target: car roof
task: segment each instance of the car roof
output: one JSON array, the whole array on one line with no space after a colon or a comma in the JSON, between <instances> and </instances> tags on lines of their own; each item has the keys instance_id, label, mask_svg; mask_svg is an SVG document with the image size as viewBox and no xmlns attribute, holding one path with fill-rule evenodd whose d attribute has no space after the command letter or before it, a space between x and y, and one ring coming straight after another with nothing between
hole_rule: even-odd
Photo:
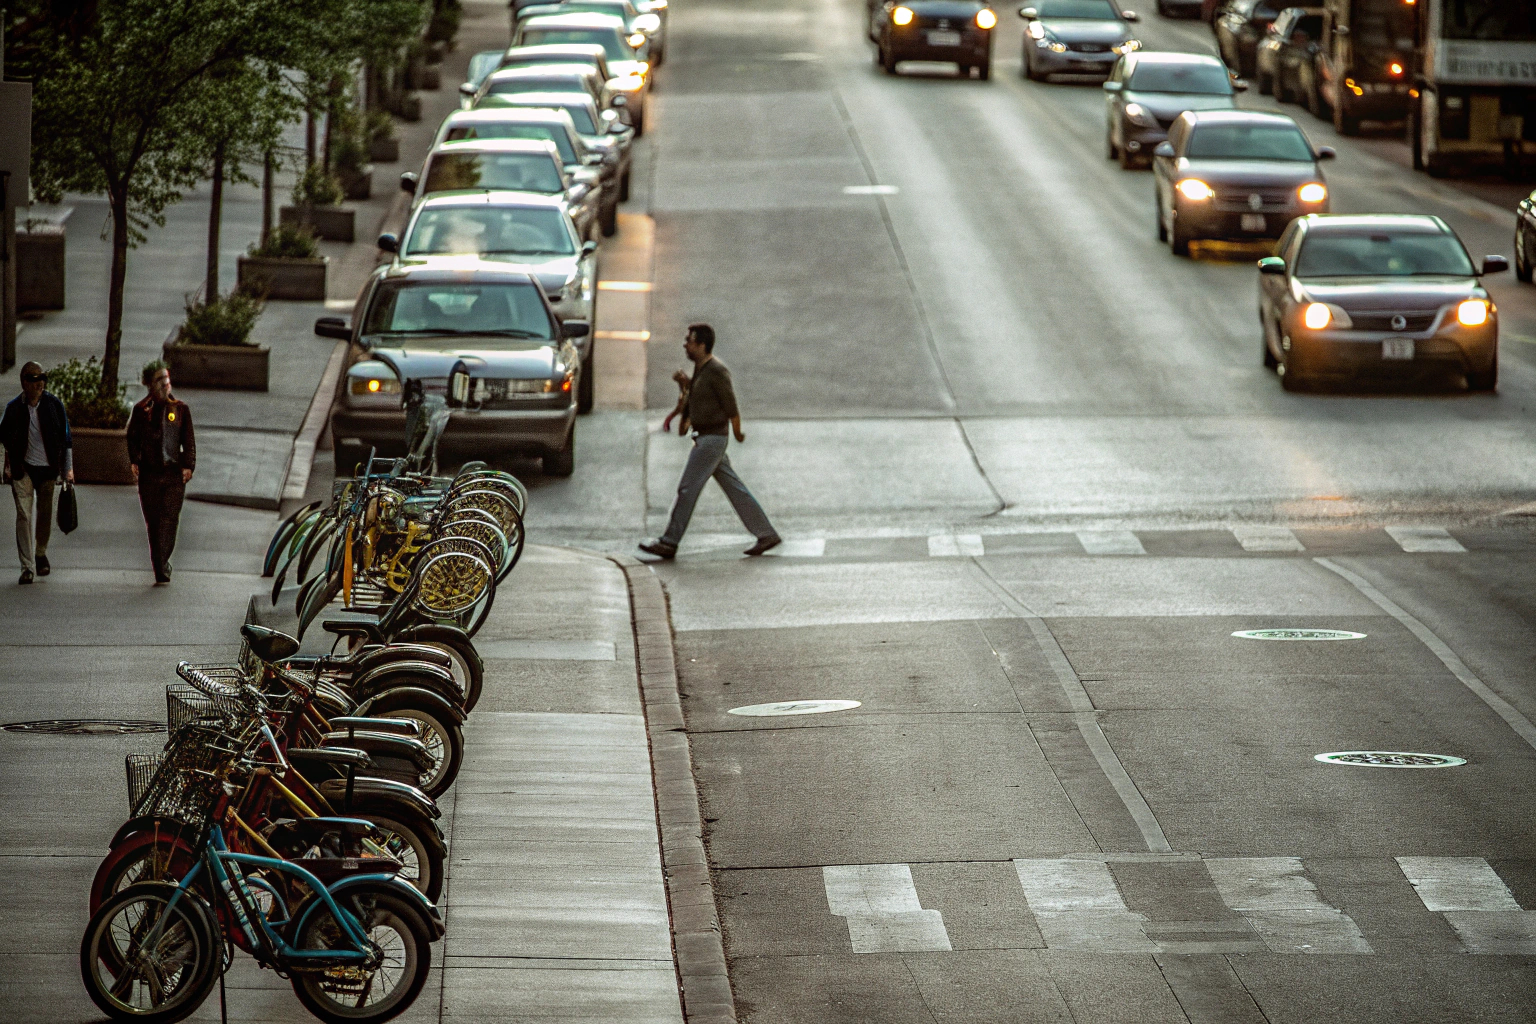
<instances>
[{"instance_id":1,"label":"car roof","mask_svg":"<svg viewBox=\"0 0 1536 1024\"><path fill-rule=\"evenodd\" d=\"M558 149L553 142L542 139L537 140L517 139L464 139L445 141L437 145L430 155L461 152L512 153L534 153L551 154L558 163L559 159Z\"/></svg>"},{"instance_id":2,"label":"car roof","mask_svg":"<svg viewBox=\"0 0 1536 1024\"><path fill-rule=\"evenodd\" d=\"M591 64L571 62L573 63L550 63L501 67L488 76L487 81L501 81L532 77L551 77L561 75L569 75L575 77L588 77L596 72Z\"/></svg>"},{"instance_id":3,"label":"car roof","mask_svg":"<svg viewBox=\"0 0 1536 1024\"><path fill-rule=\"evenodd\" d=\"M446 282L467 280L484 281L504 281L508 283L529 284L543 292L535 278L529 271L510 269L507 264L483 259L474 254L454 254L452 265L397 262L388 263L382 276L384 280L397 280L407 278Z\"/></svg>"},{"instance_id":4,"label":"car roof","mask_svg":"<svg viewBox=\"0 0 1536 1024\"><path fill-rule=\"evenodd\" d=\"M562 108L551 107L503 106L491 106L451 112L445 120L445 125L485 123L543 123L554 122L574 127L569 112Z\"/></svg>"},{"instance_id":5,"label":"car roof","mask_svg":"<svg viewBox=\"0 0 1536 1024\"><path fill-rule=\"evenodd\" d=\"M602 59L606 59L606 51L600 44L590 43L561 43L557 44L539 44L508 47L503 54L503 59L513 65L519 57L534 58L566 56L586 56Z\"/></svg>"},{"instance_id":6,"label":"car roof","mask_svg":"<svg viewBox=\"0 0 1536 1024\"><path fill-rule=\"evenodd\" d=\"M1455 234L1441 218L1431 215L1403 214L1310 214L1302 218L1310 233L1339 233L1375 230L1392 232L1400 234Z\"/></svg>"},{"instance_id":7,"label":"car roof","mask_svg":"<svg viewBox=\"0 0 1536 1024\"><path fill-rule=\"evenodd\" d=\"M1210 55L1169 51L1136 51L1125 58L1132 64L1148 63L1153 64L1177 64L1194 65L1199 64L1225 67L1218 58Z\"/></svg>"},{"instance_id":8,"label":"car roof","mask_svg":"<svg viewBox=\"0 0 1536 1024\"><path fill-rule=\"evenodd\" d=\"M587 93L527 92L525 93L497 94L486 96L481 102L492 104L484 108L478 106L473 109L501 109L503 105L522 107L538 107L561 108L577 105L590 106L596 116L596 103Z\"/></svg>"},{"instance_id":9,"label":"car roof","mask_svg":"<svg viewBox=\"0 0 1536 1024\"><path fill-rule=\"evenodd\" d=\"M454 207L492 206L500 207L554 209L563 211L565 207L563 199L557 196L508 190L496 190L476 193L459 193L453 192L428 196L421 205L420 210Z\"/></svg>"},{"instance_id":10,"label":"car roof","mask_svg":"<svg viewBox=\"0 0 1536 1024\"><path fill-rule=\"evenodd\" d=\"M1219 109L1217 110L1187 111L1184 115L1196 126L1210 123L1223 124L1259 124L1282 125L1301 130L1299 126L1291 117L1279 113L1253 110Z\"/></svg>"},{"instance_id":11,"label":"car roof","mask_svg":"<svg viewBox=\"0 0 1536 1024\"><path fill-rule=\"evenodd\" d=\"M623 19L616 15L589 13L558 15L540 15L527 19L519 24L525 30L540 28L572 28L615 29L622 31L624 27Z\"/></svg>"}]
</instances>

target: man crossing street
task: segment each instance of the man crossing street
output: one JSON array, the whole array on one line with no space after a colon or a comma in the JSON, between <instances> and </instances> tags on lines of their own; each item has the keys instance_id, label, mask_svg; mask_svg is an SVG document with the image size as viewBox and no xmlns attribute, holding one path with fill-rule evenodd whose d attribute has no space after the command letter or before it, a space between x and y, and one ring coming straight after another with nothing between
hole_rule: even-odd
<instances>
[{"instance_id":1,"label":"man crossing street","mask_svg":"<svg viewBox=\"0 0 1536 1024\"><path fill-rule=\"evenodd\" d=\"M8 404L0 421L0 440L4 449L4 476L11 484L16 511L16 538L21 570L19 585L33 584L35 576L49 576L51 567L46 554L51 532L54 484L60 479L73 483L72 443L66 410L61 400L45 390L48 376L37 362L27 362L20 370L23 393Z\"/></svg>"},{"instance_id":2,"label":"man crossing street","mask_svg":"<svg viewBox=\"0 0 1536 1024\"><path fill-rule=\"evenodd\" d=\"M142 379L150 389L146 398L134 406L127 431L128 452L148 533L152 564L157 584L169 584L172 570L170 559L174 549L186 484L191 480L196 464L195 438L189 407L172 395L169 367L162 361L157 360L145 366Z\"/></svg>"},{"instance_id":3,"label":"man crossing street","mask_svg":"<svg viewBox=\"0 0 1536 1024\"><path fill-rule=\"evenodd\" d=\"M679 431L694 430L694 447L683 472L667 530L660 538L639 544L639 550L664 559L674 558L705 483L712 477L721 486L743 524L758 540L744 554L758 556L782 543L760 504L733 470L726 455L730 429L739 443L745 440L729 370L713 354L715 334L710 324L690 324L684 350L695 369L678 406L683 419Z\"/></svg>"}]
</instances>

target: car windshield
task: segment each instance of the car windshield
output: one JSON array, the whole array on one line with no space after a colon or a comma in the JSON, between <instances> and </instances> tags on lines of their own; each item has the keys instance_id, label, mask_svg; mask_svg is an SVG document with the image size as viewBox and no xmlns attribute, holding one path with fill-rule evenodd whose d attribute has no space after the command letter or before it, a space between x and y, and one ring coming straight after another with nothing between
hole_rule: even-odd
<instances>
[{"instance_id":1,"label":"car windshield","mask_svg":"<svg viewBox=\"0 0 1536 1024\"><path fill-rule=\"evenodd\" d=\"M634 51L621 36L617 29L598 28L580 29L553 29L531 28L523 32L517 44L524 46L558 44L594 44L603 46L608 61L633 61L637 59Z\"/></svg>"},{"instance_id":2,"label":"car windshield","mask_svg":"<svg viewBox=\"0 0 1536 1024\"><path fill-rule=\"evenodd\" d=\"M1207 124L1196 126L1188 141L1184 155L1190 159L1312 161L1314 156L1308 143L1299 129L1286 125L1227 124Z\"/></svg>"},{"instance_id":3,"label":"car windshield","mask_svg":"<svg viewBox=\"0 0 1536 1024\"><path fill-rule=\"evenodd\" d=\"M424 282L400 281L382 283L374 294L364 324L364 334L497 334L512 338L554 339L554 326L533 282Z\"/></svg>"},{"instance_id":4,"label":"car windshield","mask_svg":"<svg viewBox=\"0 0 1536 1024\"><path fill-rule=\"evenodd\" d=\"M557 194L563 191L565 185L552 153L438 153L433 154L422 194L463 189L507 190Z\"/></svg>"},{"instance_id":5,"label":"car windshield","mask_svg":"<svg viewBox=\"0 0 1536 1024\"><path fill-rule=\"evenodd\" d=\"M1074 19L1115 20L1119 18L1119 13L1108 0L1042 0L1035 6L1040 19Z\"/></svg>"},{"instance_id":6,"label":"car windshield","mask_svg":"<svg viewBox=\"0 0 1536 1024\"><path fill-rule=\"evenodd\" d=\"M1446 234L1380 232L1353 234L1327 232L1310 235L1303 244L1296 271L1298 277L1410 276L1429 275L1471 276L1474 272L1470 258L1457 238Z\"/></svg>"},{"instance_id":7,"label":"car windshield","mask_svg":"<svg viewBox=\"0 0 1536 1024\"><path fill-rule=\"evenodd\" d=\"M549 75L527 76L492 81L489 90L490 94L511 94L533 92L578 92L590 94L587 84L580 76L573 74L553 74Z\"/></svg>"},{"instance_id":8,"label":"car windshield","mask_svg":"<svg viewBox=\"0 0 1536 1024\"><path fill-rule=\"evenodd\" d=\"M1193 94L1229 95L1233 92L1229 74L1222 65L1211 63L1195 63L1183 64L1152 62L1137 63L1127 87L1133 91Z\"/></svg>"},{"instance_id":9,"label":"car windshield","mask_svg":"<svg viewBox=\"0 0 1536 1024\"><path fill-rule=\"evenodd\" d=\"M499 68L503 57L503 50L489 50L477 53L471 57L468 69L467 80L473 85L478 87L490 73Z\"/></svg>"},{"instance_id":10,"label":"car windshield","mask_svg":"<svg viewBox=\"0 0 1536 1024\"><path fill-rule=\"evenodd\" d=\"M444 141L453 141L467 139L515 139L552 142L560 152L561 160L567 164L576 164L580 162L567 131L558 125L521 123L490 123L461 125L450 128Z\"/></svg>"},{"instance_id":11,"label":"car windshield","mask_svg":"<svg viewBox=\"0 0 1536 1024\"><path fill-rule=\"evenodd\" d=\"M627 9L628 5L622 2L604 2L604 0L566 0L558 6L561 14L577 14L586 13L614 15L628 19L631 15Z\"/></svg>"},{"instance_id":12,"label":"car windshield","mask_svg":"<svg viewBox=\"0 0 1536 1024\"><path fill-rule=\"evenodd\" d=\"M476 206L472 207L430 207L421 211L414 222L402 251L408 256L456 254L548 256L573 255L577 249L560 210L544 208Z\"/></svg>"}]
</instances>

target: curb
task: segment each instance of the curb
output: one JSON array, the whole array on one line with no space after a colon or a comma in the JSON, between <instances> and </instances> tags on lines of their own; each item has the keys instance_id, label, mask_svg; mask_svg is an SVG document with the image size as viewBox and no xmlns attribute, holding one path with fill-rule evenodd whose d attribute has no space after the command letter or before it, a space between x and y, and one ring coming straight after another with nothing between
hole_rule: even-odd
<instances>
[{"instance_id":1,"label":"curb","mask_svg":"<svg viewBox=\"0 0 1536 1024\"><path fill-rule=\"evenodd\" d=\"M630 597L640 689L650 747L663 871L666 881L675 959L685 1019L690 1024L734 1024L737 1020L711 878L702 839L702 819L679 696L668 601L659 579L639 560L626 556L608 556L625 573Z\"/></svg>"}]
</instances>

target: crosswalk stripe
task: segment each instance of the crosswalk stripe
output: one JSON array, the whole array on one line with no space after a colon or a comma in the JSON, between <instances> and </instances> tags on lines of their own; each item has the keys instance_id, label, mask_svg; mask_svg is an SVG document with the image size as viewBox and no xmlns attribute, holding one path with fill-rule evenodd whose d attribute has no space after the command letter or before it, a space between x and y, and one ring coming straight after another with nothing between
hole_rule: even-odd
<instances>
[{"instance_id":1,"label":"crosswalk stripe","mask_svg":"<svg viewBox=\"0 0 1536 1024\"><path fill-rule=\"evenodd\" d=\"M929 555L933 557L982 557L985 553L983 539L979 534L959 534L957 535L934 535L928 537Z\"/></svg>"},{"instance_id":2,"label":"crosswalk stripe","mask_svg":"<svg viewBox=\"0 0 1536 1024\"><path fill-rule=\"evenodd\" d=\"M908 864L823 866L823 882L830 913L846 918L854 953L950 951L952 947L940 911L922 909Z\"/></svg>"},{"instance_id":3,"label":"crosswalk stripe","mask_svg":"<svg viewBox=\"0 0 1536 1024\"><path fill-rule=\"evenodd\" d=\"M1140 540L1134 532L1105 530L1106 531L1077 531L1076 536L1085 551L1093 555L1145 555L1146 552Z\"/></svg>"},{"instance_id":4,"label":"crosswalk stripe","mask_svg":"<svg viewBox=\"0 0 1536 1024\"><path fill-rule=\"evenodd\" d=\"M1146 917L1128 910L1107 864L1099 861L1060 859L1016 859L1013 863L1037 926L1048 947L1059 949L1088 949L1119 952L1158 952L1159 944L1148 938L1145 931Z\"/></svg>"},{"instance_id":5,"label":"crosswalk stripe","mask_svg":"<svg viewBox=\"0 0 1536 1024\"><path fill-rule=\"evenodd\" d=\"M767 556L788 557L798 558L803 557L821 557L825 555L826 538L804 538L802 539L786 539L777 547L765 553Z\"/></svg>"},{"instance_id":6,"label":"crosswalk stripe","mask_svg":"<svg viewBox=\"0 0 1536 1024\"><path fill-rule=\"evenodd\" d=\"M1278 526L1249 526L1232 527L1232 532L1244 550L1261 552L1304 551L1305 547L1290 529Z\"/></svg>"},{"instance_id":7,"label":"crosswalk stripe","mask_svg":"<svg viewBox=\"0 0 1536 1024\"><path fill-rule=\"evenodd\" d=\"M1465 553L1467 549L1444 529L1436 527L1417 527L1389 526L1384 529L1399 545L1403 551L1410 553Z\"/></svg>"},{"instance_id":8,"label":"crosswalk stripe","mask_svg":"<svg viewBox=\"0 0 1536 1024\"><path fill-rule=\"evenodd\" d=\"M1474 857L1409 857L1395 858L1405 877L1410 881L1426 909L1436 912L1459 911L1518 911L1522 909L1506 885L1484 858Z\"/></svg>"},{"instance_id":9,"label":"crosswalk stripe","mask_svg":"<svg viewBox=\"0 0 1536 1024\"><path fill-rule=\"evenodd\" d=\"M1273 952L1334 953L1369 953L1373 951L1350 916L1321 901L1311 880L1305 877L1300 858L1271 857L1267 858L1213 858L1205 861L1208 872L1225 905L1241 913Z\"/></svg>"}]
</instances>

